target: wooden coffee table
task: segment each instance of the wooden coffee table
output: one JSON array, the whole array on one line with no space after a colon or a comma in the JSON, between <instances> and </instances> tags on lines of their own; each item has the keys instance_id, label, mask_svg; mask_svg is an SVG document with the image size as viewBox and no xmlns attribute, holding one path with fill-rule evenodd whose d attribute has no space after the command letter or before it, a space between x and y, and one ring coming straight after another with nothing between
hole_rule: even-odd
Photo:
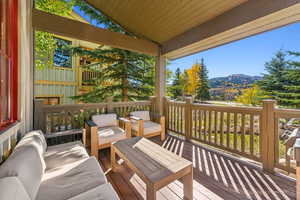
<instances>
[{"instance_id":1,"label":"wooden coffee table","mask_svg":"<svg viewBox=\"0 0 300 200\"><path fill-rule=\"evenodd\" d=\"M156 192L160 189L174 181L180 179L183 183L184 199L191 200L193 199L193 167L191 162L165 149L149 140L145 138L139 137L134 137L136 138L127 139L116 142L111 145L111 158L112 170L115 171L117 163L116 160L116 154L122 159L124 160L131 170L132 170L145 182L147 187L146 192L147 200L156 200Z\"/></svg>"}]
</instances>

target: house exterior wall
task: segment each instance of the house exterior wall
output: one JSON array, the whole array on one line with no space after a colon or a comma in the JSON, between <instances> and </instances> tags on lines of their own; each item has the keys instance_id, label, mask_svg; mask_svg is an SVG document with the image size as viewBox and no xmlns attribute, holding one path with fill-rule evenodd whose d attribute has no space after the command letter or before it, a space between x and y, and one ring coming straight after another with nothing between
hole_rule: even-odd
<instances>
[{"instance_id":1,"label":"house exterior wall","mask_svg":"<svg viewBox=\"0 0 300 200\"><path fill-rule=\"evenodd\" d=\"M69 97L75 96L79 94L83 91L88 91L92 87L82 87L82 77L81 75L82 71L79 67L79 63L80 57L72 57L72 66L68 68L69 67L55 67L57 66L50 67L46 67L43 69L34 69L34 97L37 98L43 98L41 99L52 98L59 99L59 104L73 104L77 102ZM99 45L92 43L61 36L55 35L55 37L71 42L73 46L80 46L88 48L95 48ZM85 20L75 13L72 13L71 18L83 22L87 23Z\"/></svg>"}]
</instances>

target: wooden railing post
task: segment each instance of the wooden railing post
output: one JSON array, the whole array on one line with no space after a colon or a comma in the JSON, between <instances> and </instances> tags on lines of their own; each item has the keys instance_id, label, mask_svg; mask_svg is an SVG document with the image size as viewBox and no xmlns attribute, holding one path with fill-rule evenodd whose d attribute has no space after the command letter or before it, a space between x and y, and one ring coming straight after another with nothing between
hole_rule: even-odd
<instances>
[{"instance_id":1,"label":"wooden railing post","mask_svg":"<svg viewBox=\"0 0 300 200\"><path fill-rule=\"evenodd\" d=\"M45 134L46 128L46 121L43 109L43 100L41 99L35 99L34 102L34 130L42 130Z\"/></svg>"},{"instance_id":2,"label":"wooden railing post","mask_svg":"<svg viewBox=\"0 0 300 200\"><path fill-rule=\"evenodd\" d=\"M191 139L192 129L192 112L191 105L193 101L192 97L186 97L185 100L186 103L185 108L185 136L187 140L190 140Z\"/></svg>"},{"instance_id":3,"label":"wooden railing post","mask_svg":"<svg viewBox=\"0 0 300 200\"><path fill-rule=\"evenodd\" d=\"M106 112L108 113L112 113L114 111L113 108L112 104L113 100L113 97L109 97L108 99L107 97L107 108Z\"/></svg>"},{"instance_id":4,"label":"wooden railing post","mask_svg":"<svg viewBox=\"0 0 300 200\"><path fill-rule=\"evenodd\" d=\"M261 157L264 171L265 170L271 172L273 172L275 163L275 145L276 141L275 134L275 114L274 110L275 110L276 101L274 100L263 100L263 108L261 118L261 138L260 147Z\"/></svg>"}]
</instances>

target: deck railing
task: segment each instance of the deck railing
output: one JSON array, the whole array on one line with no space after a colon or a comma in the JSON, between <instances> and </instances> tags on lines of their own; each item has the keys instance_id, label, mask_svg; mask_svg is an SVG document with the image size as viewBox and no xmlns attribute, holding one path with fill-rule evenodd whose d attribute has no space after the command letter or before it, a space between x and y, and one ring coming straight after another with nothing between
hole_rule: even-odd
<instances>
[{"instance_id":1,"label":"deck railing","mask_svg":"<svg viewBox=\"0 0 300 200\"><path fill-rule=\"evenodd\" d=\"M281 125L282 120L288 121L292 118L300 118L300 110L290 109L280 109L275 107L275 101L271 100L265 100L262 107L251 107L223 106L207 104L201 104L193 103L191 98L186 98L185 102L174 101L165 99L165 104L166 126L167 130L186 137L186 139L191 140L198 141L215 147L262 163L265 170L271 171L276 167L289 173L295 173L295 168L288 154L288 147L285 146L285 141L280 139L281 132L285 130Z\"/></svg>"},{"instance_id":2,"label":"deck railing","mask_svg":"<svg viewBox=\"0 0 300 200\"><path fill-rule=\"evenodd\" d=\"M131 111L144 110L150 110L152 105L151 101L124 102L113 102L109 101L104 103L76 104L56 105L44 105L42 101L38 100L35 100L34 128L43 130L46 133L68 130L69 129L75 129L84 127L84 121L90 118L93 114L110 113L117 113L121 117L129 116L128 115Z\"/></svg>"},{"instance_id":3,"label":"deck railing","mask_svg":"<svg viewBox=\"0 0 300 200\"><path fill-rule=\"evenodd\" d=\"M280 109L275 106L275 101L269 100L263 101L262 107L253 107L221 106L217 105L193 103L191 98L187 98L186 101L172 101L165 98L164 105L164 114L166 118L166 128L167 130L182 136L189 140L197 141L262 163L264 169L272 171L276 168L283 170L289 173L295 173L295 164L288 154L288 148L281 136L287 130L286 125L291 118L300 118L300 110L290 109ZM84 121L90 118L92 114L113 112L125 118L131 111L142 110L154 110L154 99L148 101L128 102L113 102L109 101L104 103L88 104L57 105L53 106L47 105L43 105L41 101L35 101L35 129L41 129L47 133L83 127Z\"/></svg>"}]
</instances>

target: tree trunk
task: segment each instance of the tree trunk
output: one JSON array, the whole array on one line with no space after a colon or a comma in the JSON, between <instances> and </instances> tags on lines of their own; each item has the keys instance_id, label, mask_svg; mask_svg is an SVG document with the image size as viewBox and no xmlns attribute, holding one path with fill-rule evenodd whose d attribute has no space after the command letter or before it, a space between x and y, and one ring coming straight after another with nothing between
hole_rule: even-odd
<instances>
[{"instance_id":1,"label":"tree trunk","mask_svg":"<svg viewBox=\"0 0 300 200\"><path fill-rule=\"evenodd\" d=\"M128 102L128 84L127 75L125 75L122 79L122 84L124 87L122 89L122 97L123 95L122 101L127 102Z\"/></svg>"}]
</instances>

